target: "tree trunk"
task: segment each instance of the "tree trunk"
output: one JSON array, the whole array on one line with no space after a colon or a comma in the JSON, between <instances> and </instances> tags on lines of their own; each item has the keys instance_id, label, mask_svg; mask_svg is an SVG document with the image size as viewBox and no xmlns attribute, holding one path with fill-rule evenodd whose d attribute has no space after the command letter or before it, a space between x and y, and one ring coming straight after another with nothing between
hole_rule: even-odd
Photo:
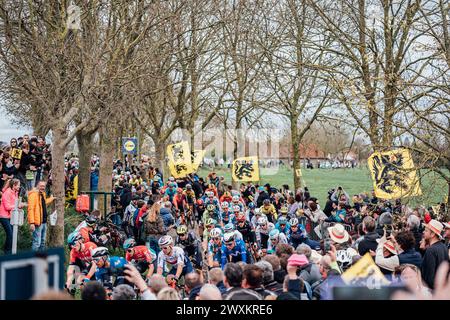
<instances>
[{"instance_id":1,"label":"tree trunk","mask_svg":"<svg viewBox=\"0 0 450 320\"><path fill-rule=\"evenodd\" d=\"M84 134L81 132L76 135L79 152L79 182L78 180L79 191L90 191L90 180L91 162L93 137L94 133Z\"/></svg>"},{"instance_id":2,"label":"tree trunk","mask_svg":"<svg viewBox=\"0 0 450 320\"><path fill-rule=\"evenodd\" d=\"M167 181L168 177L169 172L167 168L166 170L165 156L166 152L165 147L166 147L164 143L154 139L155 145L155 149L156 155L155 153L156 162L158 162L154 165L159 168L160 172L163 174L163 178Z\"/></svg>"},{"instance_id":3,"label":"tree trunk","mask_svg":"<svg viewBox=\"0 0 450 320\"><path fill-rule=\"evenodd\" d=\"M297 117L292 117L291 120L291 134L292 144L293 160L294 182L294 190L301 188L301 178L297 175L297 171L296 170L301 168L301 164L299 152L300 143L297 125Z\"/></svg>"},{"instance_id":4,"label":"tree trunk","mask_svg":"<svg viewBox=\"0 0 450 320\"><path fill-rule=\"evenodd\" d=\"M49 247L62 247L64 244L65 235L64 234L64 224L65 202L65 175L64 166L65 162L64 160L65 150L64 141L66 137L64 129L59 129L55 130L52 130L53 135L52 148L52 193L55 198L55 208L57 211L57 222L56 226L49 226Z\"/></svg>"},{"instance_id":5,"label":"tree trunk","mask_svg":"<svg viewBox=\"0 0 450 320\"><path fill-rule=\"evenodd\" d=\"M100 162L99 179L98 192L112 192L112 174L113 162L115 146L115 142L117 138L114 130L109 130L105 128L102 128L100 136ZM110 198L111 197L107 196L106 207L106 211L105 209L103 196L98 196L98 208L102 214L111 212L111 203Z\"/></svg>"}]
</instances>

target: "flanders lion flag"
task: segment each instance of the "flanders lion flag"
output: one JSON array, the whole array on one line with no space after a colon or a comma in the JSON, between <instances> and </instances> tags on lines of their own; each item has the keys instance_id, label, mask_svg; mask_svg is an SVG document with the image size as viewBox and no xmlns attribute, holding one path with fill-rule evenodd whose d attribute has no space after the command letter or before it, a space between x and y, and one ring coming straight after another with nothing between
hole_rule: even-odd
<instances>
[{"instance_id":1,"label":"flanders lion flag","mask_svg":"<svg viewBox=\"0 0 450 320\"><path fill-rule=\"evenodd\" d=\"M182 142L170 145L167 148L167 153L169 161L168 160L168 165L171 173L174 178L182 178L194 172L192 164L191 154L188 142L184 141Z\"/></svg>"},{"instance_id":2,"label":"flanders lion flag","mask_svg":"<svg viewBox=\"0 0 450 320\"><path fill-rule=\"evenodd\" d=\"M232 171L232 175L233 181L240 181L244 182L255 181L259 181L259 168L258 157L254 156L255 157L246 157L237 159L233 162Z\"/></svg>"},{"instance_id":3,"label":"flanders lion flag","mask_svg":"<svg viewBox=\"0 0 450 320\"><path fill-rule=\"evenodd\" d=\"M374 183L374 189L376 197L383 199L398 199L403 197L418 196L422 194L410 152L406 149L398 149L393 151L381 152L376 152L371 155L368 160L368 164Z\"/></svg>"},{"instance_id":4,"label":"flanders lion flag","mask_svg":"<svg viewBox=\"0 0 450 320\"><path fill-rule=\"evenodd\" d=\"M195 150L192 154L192 164L193 170L194 172L198 171L198 169L206 153L206 151L204 150Z\"/></svg>"}]
</instances>

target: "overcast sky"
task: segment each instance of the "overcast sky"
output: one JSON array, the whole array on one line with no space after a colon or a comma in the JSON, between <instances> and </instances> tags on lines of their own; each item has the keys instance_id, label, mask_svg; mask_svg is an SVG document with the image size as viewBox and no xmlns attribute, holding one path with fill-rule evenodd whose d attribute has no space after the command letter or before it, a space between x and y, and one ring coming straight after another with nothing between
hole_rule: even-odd
<instances>
[{"instance_id":1,"label":"overcast sky","mask_svg":"<svg viewBox=\"0 0 450 320\"><path fill-rule=\"evenodd\" d=\"M26 133L31 133L29 128L26 127L18 128L12 124L9 118L10 117L7 117L5 112L2 106L0 106L0 141L7 142L9 143L10 139L14 137L16 138Z\"/></svg>"}]
</instances>

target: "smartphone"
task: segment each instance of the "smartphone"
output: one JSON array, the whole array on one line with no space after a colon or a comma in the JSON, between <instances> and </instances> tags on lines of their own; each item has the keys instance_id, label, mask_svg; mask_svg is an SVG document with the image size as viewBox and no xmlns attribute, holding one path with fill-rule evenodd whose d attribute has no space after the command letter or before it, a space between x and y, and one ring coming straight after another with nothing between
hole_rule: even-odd
<instances>
[{"instance_id":1,"label":"smartphone","mask_svg":"<svg viewBox=\"0 0 450 320\"><path fill-rule=\"evenodd\" d=\"M324 244L324 250L326 254L328 252L331 251L331 239L325 239Z\"/></svg>"}]
</instances>

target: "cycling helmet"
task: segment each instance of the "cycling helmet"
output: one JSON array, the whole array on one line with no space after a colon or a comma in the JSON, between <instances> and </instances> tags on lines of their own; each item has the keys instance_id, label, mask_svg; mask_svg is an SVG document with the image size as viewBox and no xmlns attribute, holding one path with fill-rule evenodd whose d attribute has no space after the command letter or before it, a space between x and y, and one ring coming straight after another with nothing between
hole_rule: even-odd
<instances>
[{"instance_id":1,"label":"cycling helmet","mask_svg":"<svg viewBox=\"0 0 450 320\"><path fill-rule=\"evenodd\" d=\"M211 191L207 191L205 194L208 196L206 197L214 197L214 192Z\"/></svg>"},{"instance_id":2,"label":"cycling helmet","mask_svg":"<svg viewBox=\"0 0 450 320\"><path fill-rule=\"evenodd\" d=\"M204 204L203 200L202 199L198 199L200 200L197 200L197 205L199 206L203 206Z\"/></svg>"},{"instance_id":3,"label":"cycling helmet","mask_svg":"<svg viewBox=\"0 0 450 320\"><path fill-rule=\"evenodd\" d=\"M222 236L222 230L219 228L213 228L215 229L211 230L210 234L210 238L217 238Z\"/></svg>"},{"instance_id":4,"label":"cycling helmet","mask_svg":"<svg viewBox=\"0 0 450 320\"><path fill-rule=\"evenodd\" d=\"M282 208L281 206L280 213L283 214L287 214L288 212L288 208L284 206Z\"/></svg>"},{"instance_id":5,"label":"cycling helmet","mask_svg":"<svg viewBox=\"0 0 450 320\"><path fill-rule=\"evenodd\" d=\"M211 218L210 218L206 220L205 226L214 225L218 224L217 223L217 221L215 219Z\"/></svg>"},{"instance_id":6,"label":"cycling helmet","mask_svg":"<svg viewBox=\"0 0 450 320\"><path fill-rule=\"evenodd\" d=\"M173 239L170 235L166 235L159 239L158 243L160 247L168 246L173 245Z\"/></svg>"},{"instance_id":7,"label":"cycling helmet","mask_svg":"<svg viewBox=\"0 0 450 320\"><path fill-rule=\"evenodd\" d=\"M236 212L240 212L241 210L240 206L233 206L233 211Z\"/></svg>"},{"instance_id":8,"label":"cycling helmet","mask_svg":"<svg viewBox=\"0 0 450 320\"><path fill-rule=\"evenodd\" d=\"M267 225L268 222L266 218L264 217L260 217L262 218L259 218L257 222L258 222L258 225L263 226L263 225Z\"/></svg>"},{"instance_id":9,"label":"cycling helmet","mask_svg":"<svg viewBox=\"0 0 450 320\"><path fill-rule=\"evenodd\" d=\"M227 243L231 242L235 240L235 233L225 233L224 237L224 241Z\"/></svg>"},{"instance_id":10,"label":"cycling helmet","mask_svg":"<svg viewBox=\"0 0 450 320\"><path fill-rule=\"evenodd\" d=\"M268 223L268 227L269 233L270 231L275 229L275 225L272 223Z\"/></svg>"},{"instance_id":11,"label":"cycling helmet","mask_svg":"<svg viewBox=\"0 0 450 320\"><path fill-rule=\"evenodd\" d=\"M357 255L357 253L354 249L350 248L346 250L340 250L336 252L336 261L345 269L349 267L352 263L353 261L353 256Z\"/></svg>"},{"instance_id":12,"label":"cycling helmet","mask_svg":"<svg viewBox=\"0 0 450 320\"><path fill-rule=\"evenodd\" d=\"M234 230L234 225L231 223L229 223L225 225L224 228L224 232L226 233L233 232Z\"/></svg>"},{"instance_id":13,"label":"cycling helmet","mask_svg":"<svg viewBox=\"0 0 450 320\"><path fill-rule=\"evenodd\" d=\"M174 177L170 177L169 180L170 181L175 181L175 178Z\"/></svg>"},{"instance_id":14,"label":"cycling helmet","mask_svg":"<svg viewBox=\"0 0 450 320\"><path fill-rule=\"evenodd\" d=\"M240 199L240 197L236 195L232 197L232 201L234 202L238 202Z\"/></svg>"},{"instance_id":15,"label":"cycling helmet","mask_svg":"<svg viewBox=\"0 0 450 320\"><path fill-rule=\"evenodd\" d=\"M174 183L169 183L169 187L171 188L175 188L176 186L176 184Z\"/></svg>"},{"instance_id":16,"label":"cycling helmet","mask_svg":"<svg viewBox=\"0 0 450 320\"><path fill-rule=\"evenodd\" d=\"M248 205L249 210L250 209L254 209L256 207L254 203L252 202L251 201Z\"/></svg>"},{"instance_id":17,"label":"cycling helmet","mask_svg":"<svg viewBox=\"0 0 450 320\"><path fill-rule=\"evenodd\" d=\"M221 207L222 209L229 208L229 203L227 202L223 202L221 205Z\"/></svg>"},{"instance_id":18,"label":"cycling helmet","mask_svg":"<svg viewBox=\"0 0 450 320\"><path fill-rule=\"evenodd\" d=\"M277 229L272 230L269 234L269 238L272 240L275 239L279 239L280 231Z\"/></svg>"},{"instance_id":19,"label":"cycling helmet","mask_svg":"<svg viewBox=\"0 0 450 320\"><path fill-rule=\"evenodd\" d=\"M288 222L286 217L283 216L278 219L278 223L281 225L286 225L287 223Z\"/></svg>"},{"instance_id":20,"label":"cycling helmet","mask_svg":"<svg viewBox=\"0 0 450 320\"><path fill-rule=\"evenodd\" d=\"M242 222L246 221L246 218L244 213L240 212L241 213L238 213L236 217L238 222Z\"/></svg>"},{"instance_id":21,"label":"cycling helmet","mask_svg":"<svg viewBox=\"0 0 450 320\"><path fill-rule=\"evenodd\" d=\"M257 215L261 215L262 213L260 209L261 208L256 208L254 214Z\"/></svg>"},{"instance_id":22,"label":"cycling helmet","mask_svg":"<svg viewBox=\"0 0 450 320\"><path fill-rule=\"evenodd\" d=\"M109 250L105 247L99 247L92 250L91 255L93 259L109 256Z\"/></svg>"},{"instance_id":23,"label":"cycling helmet","mask_svg":"<svg viewBox=\"0 0 450 320\"><path fill-rule=\"evenodd\" d=\"M191 190L192 189L192 185L191 184L187 184L186 187L187 190Z\"/></svg>"},{"instance_id":24,"label":"cycling helmet","mask_svg":"<svg viewBox=\"0 0 450 320\"><path fill-rule=\"evenodd\" d=\"M214 204L208 204L207 206L207 210L211 212L211 211L215 211L216 208Z\"/></svg>"},{"instance_id":25,"label":"cycling helmet","mask_svg":"<svg viewBox=\"0 0 450 320\"><path fill-rule=\"evenodd\" d=\"M188 232L188 228L184 225L180 225L177 229L176 231L178 235L183 235L187 233Z\"/></svg>"},{"instance_id":26,"label":"cycling helmet","mask_svg":"<svg viewBox=\"0 0 450 320\"><path fill-rule=\"evenodd\" d=\"M92 227L96 225L97 223L97 218L93 216L88 216L85 221L86 221L87 226Z\"/></svg>"},{"instance_id":27,"label":"cycling helmet","mask_svg":"<svg viewBox=\"0 0 450 320\"><path fill-rule=\"evenodd\" d=\"M74 233L69 234L67 241L68 245L70 246L74 246L76 243L78 241L82 239L84 239L83 238L81 234L77 232L72 232Z\"/></svg>"},{"instance_id":28,"label":"cycling helmet","mask_svg":"<svg viewBox=\"0 0 450 320\"><path fill-rule=\"evenodd\" d=\"M292 218L289 223L290 223L291 226L296 226L300 223L299 222L297 218Z\"/></svg>"},{"instance_id":29,"label":"cycling helmet","mask_svg":"<svg viewBox=\"0 0 450 320\"><path fill-rule=\"evenodd\" d=\"M136 246L136 242L135 239L131 238L130 238L126 240L125 241L123 245L123 249L126 250L127 250L135 246Z\"/></svg>"},{"instance_id":30,"label":"cycling helmet","mask_svg":"<svg viewBox=\"0 0 450 320\"><path fill-rule=\"evenodd\" d=\"M265 199L263 202L263 205L269 205L271 203L269 199Z\"/></svg>"}]
</instances>

